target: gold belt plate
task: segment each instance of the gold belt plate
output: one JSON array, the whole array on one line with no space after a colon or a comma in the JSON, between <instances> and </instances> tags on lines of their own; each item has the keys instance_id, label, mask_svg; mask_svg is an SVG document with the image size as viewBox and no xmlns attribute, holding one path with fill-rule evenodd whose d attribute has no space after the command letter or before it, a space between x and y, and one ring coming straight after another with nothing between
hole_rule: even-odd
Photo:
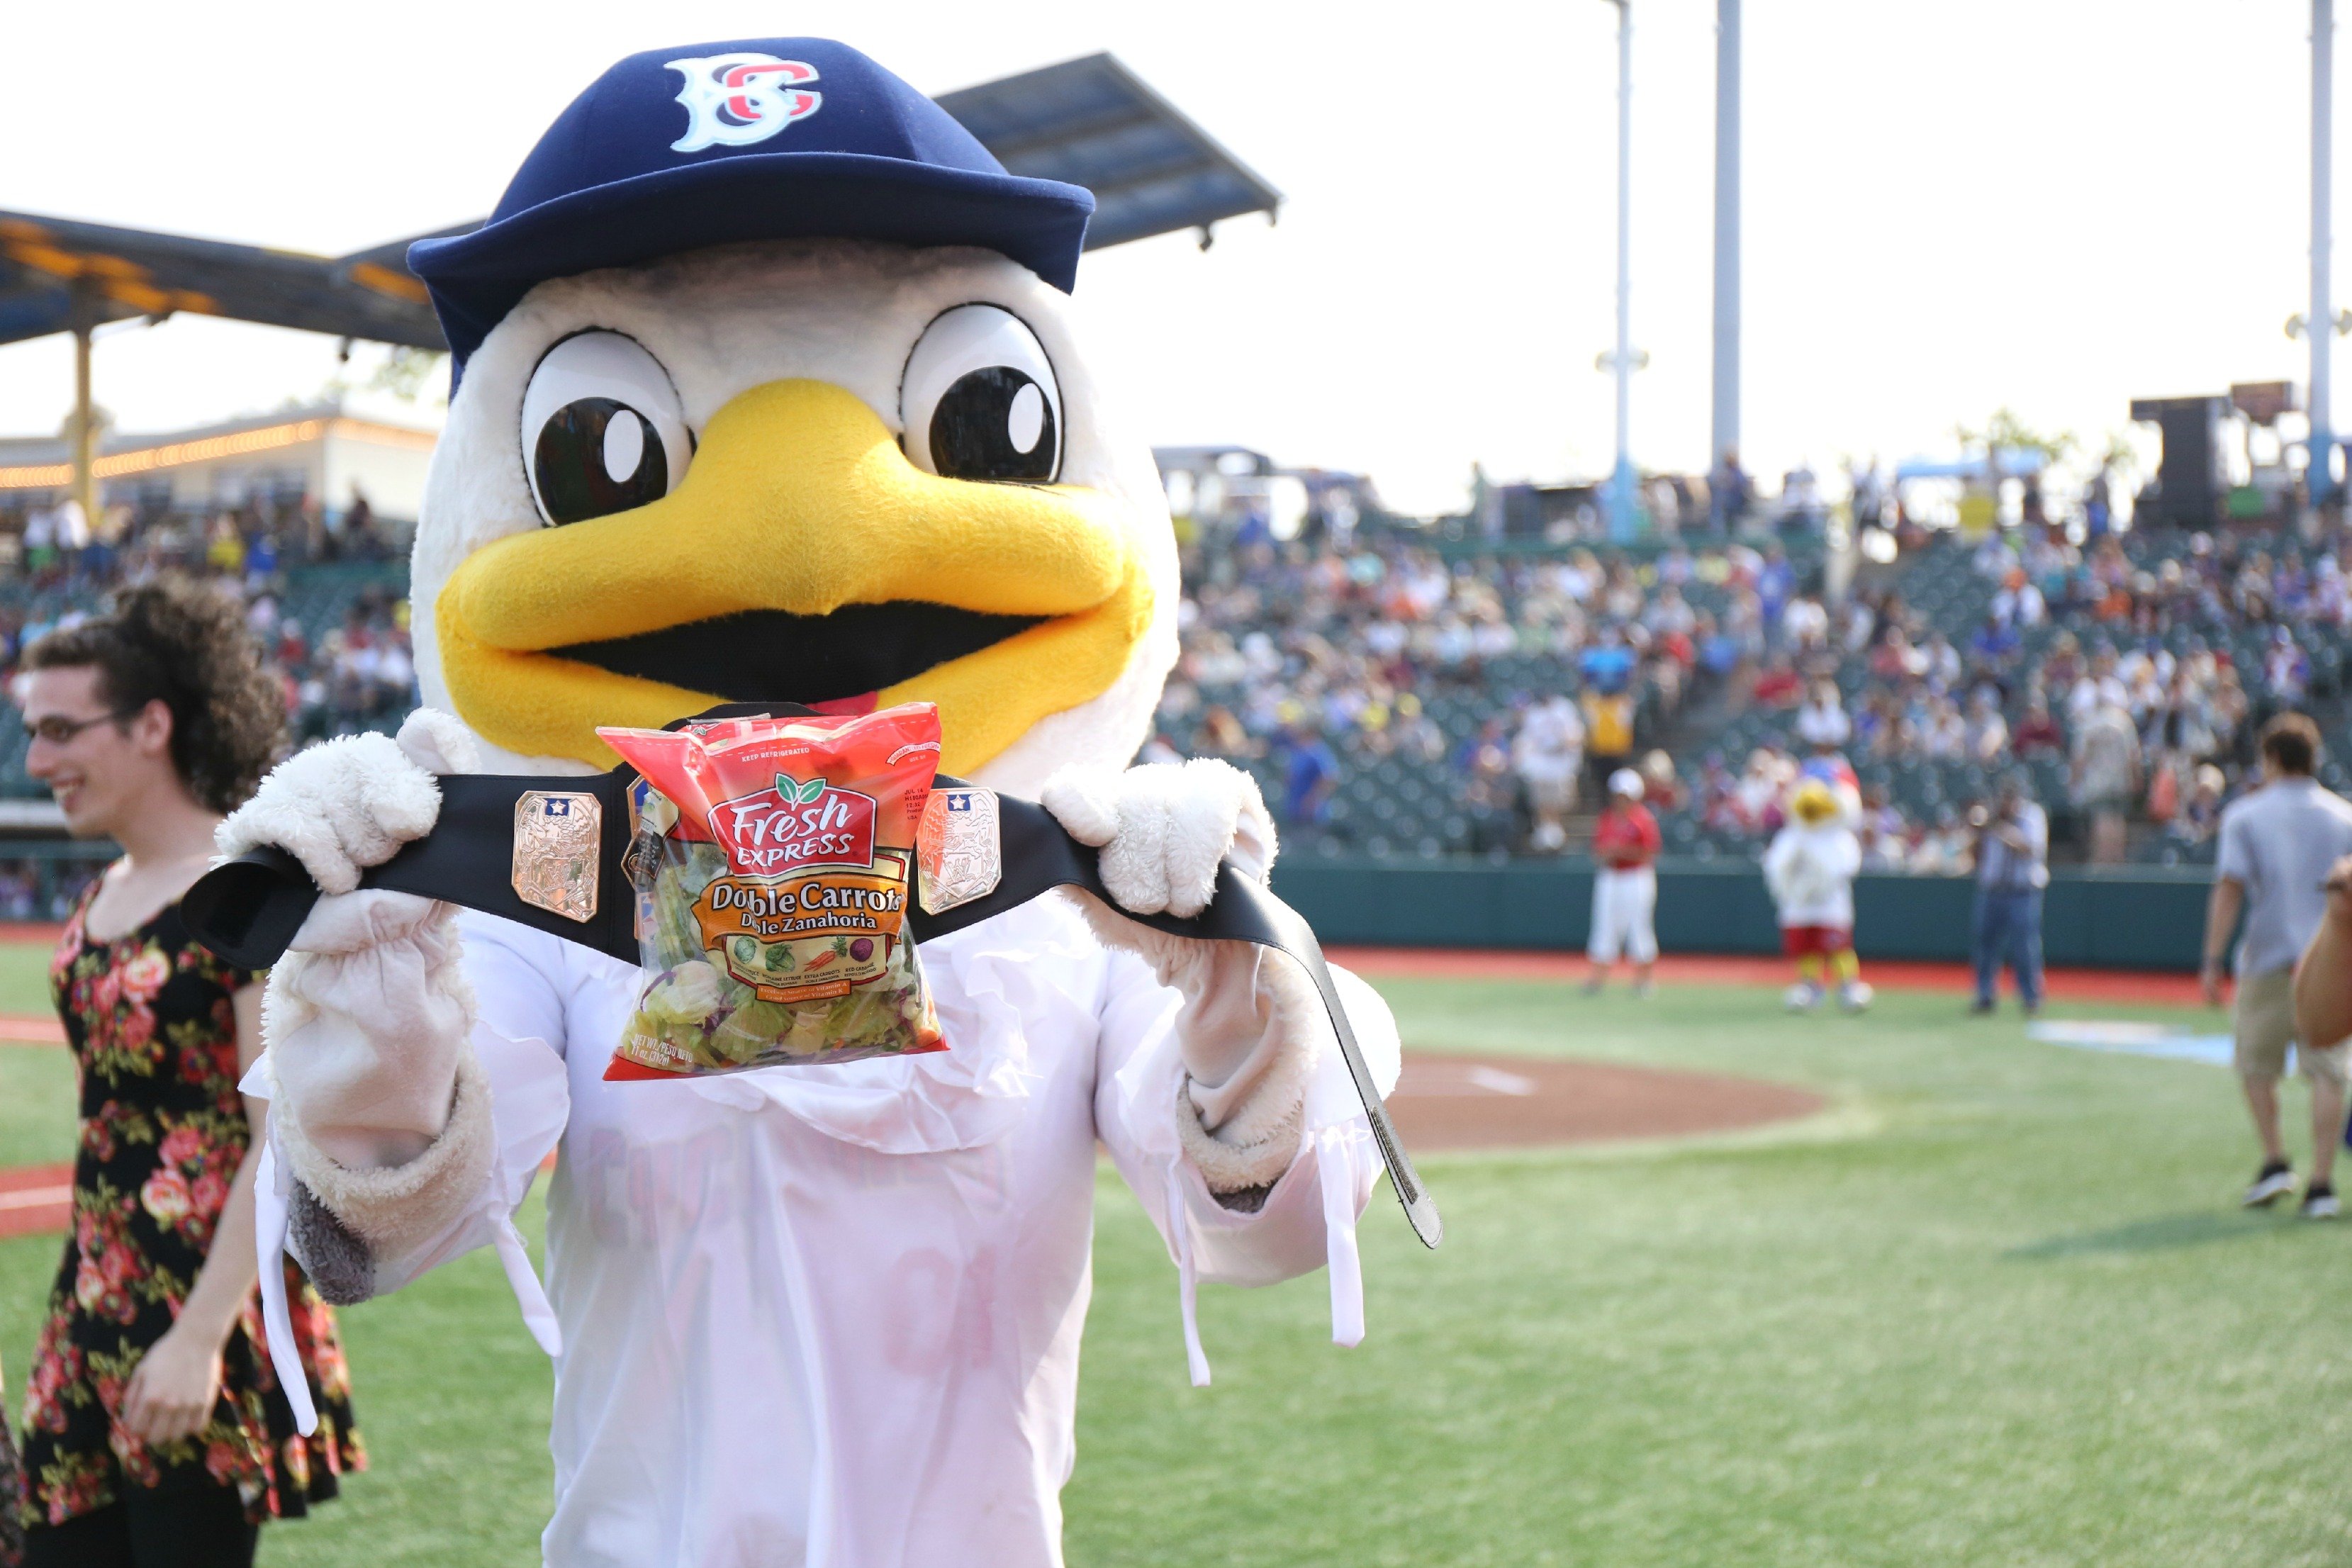
<instances>
[{"instance_id":1,"label":"gold belt plate","mask_svg":"<svg viewBox=\"0 0 2352 1568\"><path fill-rule=\"evenodd\" d=\"M593 794L533 790L521 793L515 806L511 876L513 890L524 903L584 923L595 916L599 899L601 803Z\"/></svg>"}]
</instances>

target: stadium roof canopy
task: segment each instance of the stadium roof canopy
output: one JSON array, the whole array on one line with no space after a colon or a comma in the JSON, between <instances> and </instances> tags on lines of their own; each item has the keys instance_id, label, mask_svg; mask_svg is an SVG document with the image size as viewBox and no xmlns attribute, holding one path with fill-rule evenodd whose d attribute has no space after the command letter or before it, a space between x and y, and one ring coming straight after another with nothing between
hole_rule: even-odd
<instances>
[{"instance_id":1,"label":"stadium roof canopy","mask_svg":"<svg viewBox=\"0 0 2352 1568\"><path fill-rule=\"evenodd\" d=\"M940 96L938 100L1014 174L1083 185L1094 193L1098 205L1086 237L1090 250L1174 231L1208 228L1224 218L1278 209L1282 195L1113 57L1105 52Z\"/></svg>"},{"instance_id":2,"label":"stadium roof canopy","mask_svg":"<svg viewBox=\"0 0 2352 1568\"><path fill-rule=\"evenodd\" d=\"M418 347L440 349L443 341L423 286L401 266L386 264L380 250L336 258L0 211L0 343L135 317L157 318L184 311Z\"/></svg>"},{"instance_id":3,"label":"stadium roof canopy","mask_svg":"<svg viewBox=\"0 0 2352 1568\"><path fill-rule=\"evenodd\" d=\"M338 258L0 211L0 344L137 317L155 319L184 311L420 348L445 346L423 285L405 268L406 238ZM1254 212L1276 213L1281 195L1110 55L1097 54L944 95L939 100L1014 173L1083 184L1099 203L1086 242L1090 250L1181 229L1208 230L1216 221ZM466 223L440 233L463 233L477 226Z\"/></svg>"}]
</instances>

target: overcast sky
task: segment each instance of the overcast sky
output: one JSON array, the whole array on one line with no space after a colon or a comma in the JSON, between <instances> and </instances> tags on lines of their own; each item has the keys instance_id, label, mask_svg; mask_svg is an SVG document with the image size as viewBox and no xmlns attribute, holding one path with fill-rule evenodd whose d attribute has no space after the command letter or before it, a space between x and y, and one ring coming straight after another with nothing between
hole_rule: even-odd
<instances>
[{"instance_id":1,"label":"overcast sky","mask_svg":"<svg viewBox=\"0 0 2352 1568\"><path fill-rule=\"evenodd\" d=\"M1288 463L1366 470L1408 510L1457 508L1474 460L1500 479L1597 474L1610 463L1612 386L1592 363L1612 336L1615 8L1602 0L1512 5L1070 4L181 4L0 7L0 207L335 254L483 215L550 118L606 64L631 50L747 36L819 33L853 42L925 90L942 91L1102 48L1115 53L1287 195L1280 223L1231 221L1206 255L1181 235L1091 254L1079 274L1097 356L1154 443L1243 442ZM1953 427L2008 403L2032 423L2098 439L2126 428L2128 399L2304 374L2304 353L2281 329L2306 298L2308 5L2294 0L2002 0L1934 5L1873 0L1747 0L1745 450L1753 469L1951 450ZM1652 358L1634 384L1633 455L1644 467L1698 468L1707 460L1714 7L1710 0L1634 0L1634 340ZM186 318L101 339L99 396L128 428L169 429L315 393L334 373L333 344L297 333ZM53 430L71 397L64 340L0 348L0 433Z\"/></svg>"}]
</instances>

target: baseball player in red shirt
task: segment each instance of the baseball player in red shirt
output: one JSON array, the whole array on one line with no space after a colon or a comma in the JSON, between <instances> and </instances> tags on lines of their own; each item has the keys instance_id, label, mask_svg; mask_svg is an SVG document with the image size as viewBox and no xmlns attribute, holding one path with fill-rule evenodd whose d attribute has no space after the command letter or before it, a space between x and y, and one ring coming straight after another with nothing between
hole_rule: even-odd
<instances>
[{"instance_id":1,"label":"baseball player in red shirt","mask_svg":"<svg viewBox=\"0 0 2352 1568\"><path fill-rule=\"evenodd\" d=\"M1597 823L1591 850L1596 861L1588 958L1591 966L1584 987L1588 994L1599 993L1621 954L1633 963L1636 995L1647 997L1654 992L1653 970L1658 949L1654 928L1656 886L1654 864L1663 843L1657 822L1643 802L1644 785L1640 774L1629 768L1616 770L1608 780L1610 802Z\"/></svg>"}]
</instances>

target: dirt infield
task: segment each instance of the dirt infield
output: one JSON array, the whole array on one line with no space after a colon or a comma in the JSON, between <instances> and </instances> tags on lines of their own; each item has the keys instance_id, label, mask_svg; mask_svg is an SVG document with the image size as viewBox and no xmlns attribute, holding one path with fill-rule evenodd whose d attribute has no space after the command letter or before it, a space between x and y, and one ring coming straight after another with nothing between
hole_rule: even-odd
<instances>
[{"instance_id":1,"label":"dirt infield","mask_svg":"<svg viewBox=\"0 0 2352 1568\"><path fill-rule=\"evenodd\" d=\"M1520 1147L1680 1136L1750 1127L1811 1114L1826 1102L1807 1090L1740 1078L1588 1062L1409 1052L1389 1108L1407 1142L1415 1152ZM65 1230L70 1223L72 1167L68 1163L0 1169L0 1238Z\"/></svg>"},{"instance_id":2,"label":"dirt infield","mask_svg":"<svg viewBox=\"0 0 2352 1568\"><path fill-rule=\"evenodd\" d=\"M0 1238L67 1229L71 1220L72 1165L61 1163L0 1170Z\"/></svg>"},{"instance_id":3,"label":"dirt infield","mask_svg":"<svg viewBox=\"0 0 2352 1568\"><path fill-rule=\"evenodd\" d=\"M1370 979L1394 978L1580 981L1588 972L1583 954L1565 952L1334 946L1326 950L1329 960ZM2195 973L2054 968L2045 971L2046 991L2053 1000L2187 1006L2201 1002ZM1784 959L1755 956L1666 954L1657 962L1657 978L1664 984L1737 984L1782 986L1791 979L1792 968ZM1970 968L1965 963L1877 960L1864 957L1863 976L1879 989L1967 994L1974 988ZM2000 983L2004 999L2013 994L2009 980Z\"/></svg>"},{"instance_id":4,"label":"dirt infield","mask_svg":"<svg viewBox=\"0 0 2352 1568\"><path fill-rule=\"evenodd\" d=\"M1742 1129L1806 1116L1824 1108L1825 1099L1808 1090L1742 1078L1575 1060L1409 1052L1389 1108L1407 1143L1416 1151L1503 1148L1683 1136Z\"/></svg>"}]
</instances>

